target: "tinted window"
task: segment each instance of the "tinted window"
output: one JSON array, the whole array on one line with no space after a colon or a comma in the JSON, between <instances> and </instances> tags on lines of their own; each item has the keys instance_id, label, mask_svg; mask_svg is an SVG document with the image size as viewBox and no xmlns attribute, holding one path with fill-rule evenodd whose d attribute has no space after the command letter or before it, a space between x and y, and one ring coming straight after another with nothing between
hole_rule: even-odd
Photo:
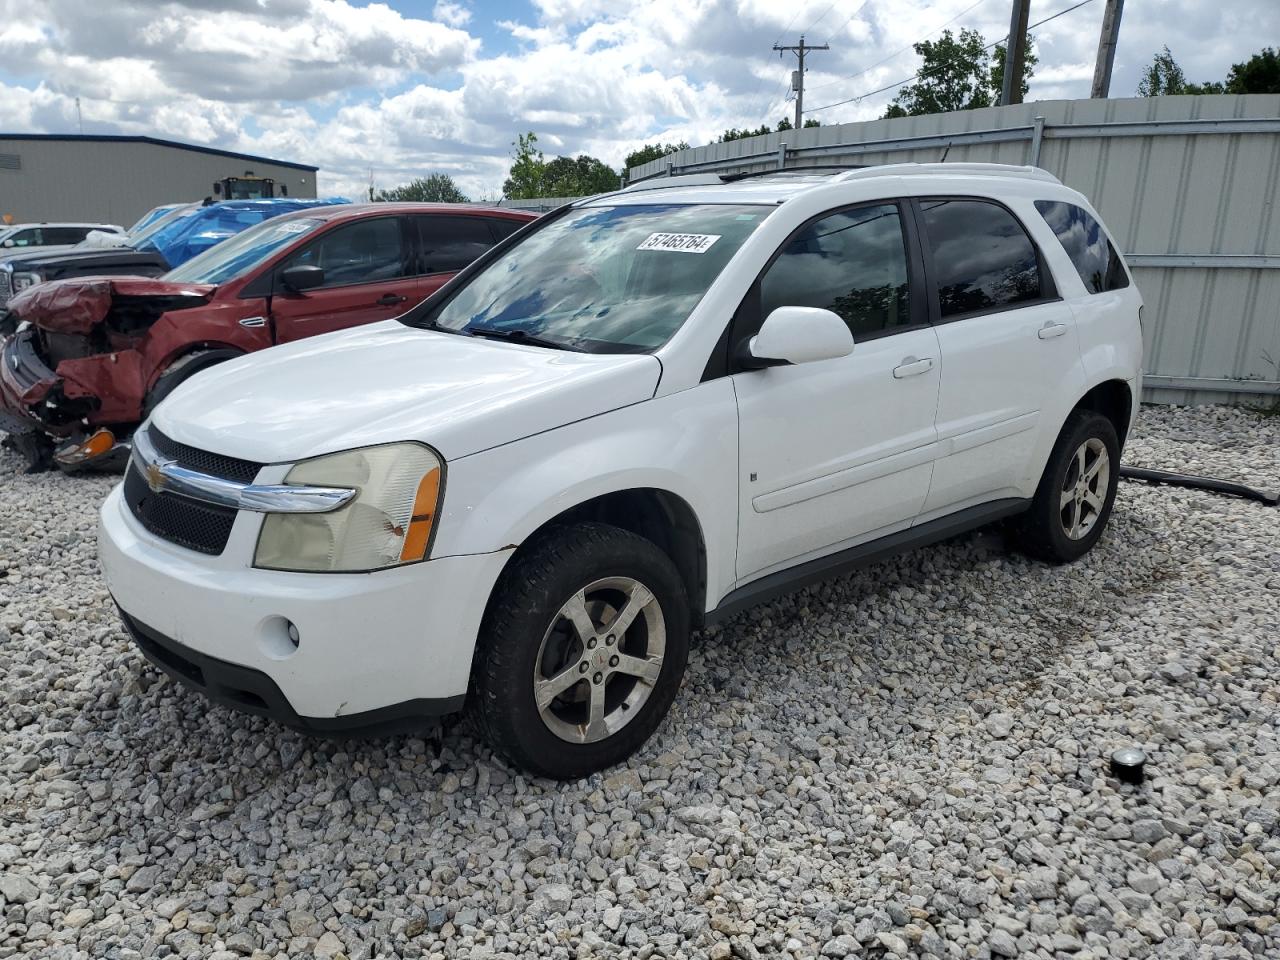
<instances>
[{"instance_id":1,"label":"tinted window","mask_svg":"<svg viewBox=\"0 0 1280 960\"><path fill-rule=\"evenodd\" d=\"M788 244L761 280L762 318L779 306L806 306L830 309L845 319L855 338L910 323L907 260L900 217L896 205L879 205L837 213L812 223Z\"/></svg>"},{"instance_id":2,"label":"tinted window","mask_svg":"<svg viewBox=\"0 0 1280 960\"><path fill-rule=\"evenodd\" d=\"M500 241L517 231L525 225L525 221L505 219L493 219L488 221L496 240Z\"/></svg>"},{"instance_id":3,"label":"tinted window","mask_svg":"<svg viewBox=\"0 0 1280 960\"><path fill-rule=\"evenodd\" d=\"M11 240L16 247L25 247L42 245L41 230L37 228L20 231L15 233L7 239Z\"/></svg>"},{"instance_id":4,"label":"tinted window","mask_svg":"<svg viewBox=\"0 0 1280 960\"><path fill-rule=\"evenodd\" d=\"M319 237L302 252L284 264L284 268L300 265L317 265L325 270L324 287L387 281L404 276L401 228L399 218L386 217L358 221L340 226Z\"/></svg>"},{"instance_id":5,"label":"tinted window","mask_svg":"<svg viewBox=\"0 0 1280 960\"><path fill-rule=\"evenodd\" d=\"M1058 201L1036 201L1035 206L1056 235L1090 293L1097 293L1127 287L1129 282L1120 258L1099 224L1088 212L1078 206Z\"/></svg>"},{"instance_id":6,"label":"tinted window","mask_svg":"<svg viewBox=\"0 0 1280 960\"><path fill-rule=\"evenodd\" d=\"M42 238L44 245L68 245L77 243L84 239L91 228L81 227L45 227Z\"/></svg>"},{"instance_id":7,"label":"tinted window","mask_svg":"<svg viewBox=\"0 0 1280 960\"><path fill-rule=\"evenodd\" d=\"M477 217L423 216L418 218L420 234L422 241L423 273L455 272L462 269L495 244L486 220Z\"/></svg>"},{"instance_id":8,"label":"tinted window","mask_svg":"<svg viewBox=\"0 0 1280 960\"><path fill-rule=\"evenodd\" d=\"M994 203L972 200L923 200L921 204L936 275L942 318L999 308L1039 299L1042 295L1038 261L1035 249L1025 231L1011 213Z\"/></svg>"}]
</instances>

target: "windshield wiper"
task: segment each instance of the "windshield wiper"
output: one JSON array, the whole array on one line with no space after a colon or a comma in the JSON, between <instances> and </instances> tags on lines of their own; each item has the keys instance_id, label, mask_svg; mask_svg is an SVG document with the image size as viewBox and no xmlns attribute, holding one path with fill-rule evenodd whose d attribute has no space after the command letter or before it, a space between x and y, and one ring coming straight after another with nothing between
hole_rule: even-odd
<instances>
[{"instance_id":1,"label":"windshield wiper","mask_svg":"<svg viewBox=\"0 0 1280 960\"><path fill-rule=\"evenodd\" d=\"M463 330L467 335L562 350L576 351L576 348L562 341L551 340L531 334L521 329L503 329L480 327L470 327Z\"/></svg>"}]
</instances>

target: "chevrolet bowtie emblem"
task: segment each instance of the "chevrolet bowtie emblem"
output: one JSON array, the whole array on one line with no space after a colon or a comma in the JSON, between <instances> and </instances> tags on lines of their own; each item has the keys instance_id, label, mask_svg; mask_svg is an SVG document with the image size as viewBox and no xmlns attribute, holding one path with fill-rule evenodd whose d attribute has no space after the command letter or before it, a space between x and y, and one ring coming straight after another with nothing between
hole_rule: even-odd
<instances>
[{"instance_id":1,"label":"chevrolet bowtie emblem","mask_svg":"<svg viewBox=\"0 0 1280 960\"><path fill-rule=\"evenodd\" d=\"M153 493L158 493L163 491L168 485L168 479L163 472L162 467L173 461L166 461L159 463L149 463L145 466L144 475L148 485Z\"/></svg>"}]
</instances>

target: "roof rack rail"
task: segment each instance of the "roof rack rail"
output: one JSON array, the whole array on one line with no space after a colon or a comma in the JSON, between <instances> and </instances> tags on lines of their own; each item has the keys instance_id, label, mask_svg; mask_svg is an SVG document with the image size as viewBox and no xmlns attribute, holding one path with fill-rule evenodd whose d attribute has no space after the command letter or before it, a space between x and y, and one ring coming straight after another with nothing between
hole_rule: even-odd
<instances>
[{"instance_id":1,"label":"roof rack rail","mask_svg":"<svg viewBox=\"0 0 1280 960\"><path fill-rule=\"evenodd\" d=\"M698 173L694 174L667 176L658 175L624 187L617 192L622 193L635 192L684 186L696 186L719 185L726 181L720 174L712 173Z\"/></svg>"},{"instance_id":2,"label":"roof rack rail","mask_svg":"<svg viewBox=\"0 0 1280 960\"><path fill-rule=\"evenodd\" d=\"M822 175L835 175L842 172L851 172L858 169L863 169L867 165L844 163L799 165L780 168L773 168L756 171L723 174L722 179L727 183L747 179L771 176Z\"/></svg>"},{"instance_id":3,"label":"roof rack rail","mask_svg":"<svg viewBox=\"0 0 1280 960\"><path fill-rule=\"evenodd\" d=\"M986 163L907 162L895 164L870 166L838 175L837 179L843 181L888 176L905 176L938 175L1008 177L1062 184L1059 179L1044 169L1032 166Z\"/></svg>"}]
</instances>

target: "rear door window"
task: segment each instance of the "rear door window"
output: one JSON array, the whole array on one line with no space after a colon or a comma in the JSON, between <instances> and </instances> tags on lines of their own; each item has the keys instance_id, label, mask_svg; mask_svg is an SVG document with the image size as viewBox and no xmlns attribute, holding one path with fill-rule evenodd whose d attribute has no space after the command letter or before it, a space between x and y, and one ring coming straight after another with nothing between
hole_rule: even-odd
<instances>
[{"instance_id":1,"label":"rear door window","mask_svg":"<svg viewBox=\"0 0 1280 960\"><path fill-rule=\"evenodd\" d=\"M78 243L84 239L91 228L83 227L45 227L43 233L43 244L48 245L68 245Z\"/></svg>"},{"instance_id":2,"label":"rear door window","mask_svg":"<svg viewBox=\"0 0 1280 960\"><path fill-rule=\"evenodd\" d=\"M899 207L895 204L883 204L840 211L813 222L788 242L761 280L761 319L780 306L804 306L828 309L838 314L848 325L855 339L878 335L912 323L908 289L908 263Z\"/></svg>"},{"instance_id":3,"label":"rear door window","mask_svg":"<svg viewBox=\"0 0 1280 960\"><path fill-rule=\"evenodd\" d=\"M1129 280L1120 257L1095 218L1079 206L1060 201L1035 201L1035 207L1053 231L1075 267L1087 290L1093 294L1128 287Z\"/></svg>"},{"instance_id":4,"label":"rear door window","mask_svg":"<svg viewBox=\"0 0 1280 960\"><path fill-rule=\"evenodd\" d=\"M1007 308L1036 301L1052 295L1043 282L1037 250L1023 227L1008 210L996 203L973 199L943 199L921 198L919 203L923 216L927 243L931 252L941 318L946 319Z\"/></svg>"},{"instance_id":5,"label":"rear door window","mask_svg":"<svg viewBox=\"0 0 1280 960\"><path fill-rule=\"evenodd\" d=\"M479 217L437 216L417 216L421 241L421 272L427 274L459 271L494 245L494 238L487 221Z\"/></svg>"},{"instance_id":6,"label":"rear door window","mask_svg":"<svg viewBox=\"0 0 1280 960\"><path fill-rule=\"evenodd\" d=\"M323 287L382 282L404 277L404 245L399 217L382 217L374 219L364 219L342 225L319 236L300 253L282 265L282 270L294 266L319 266L325 271Z\"/></svg>"}]
</instances>

